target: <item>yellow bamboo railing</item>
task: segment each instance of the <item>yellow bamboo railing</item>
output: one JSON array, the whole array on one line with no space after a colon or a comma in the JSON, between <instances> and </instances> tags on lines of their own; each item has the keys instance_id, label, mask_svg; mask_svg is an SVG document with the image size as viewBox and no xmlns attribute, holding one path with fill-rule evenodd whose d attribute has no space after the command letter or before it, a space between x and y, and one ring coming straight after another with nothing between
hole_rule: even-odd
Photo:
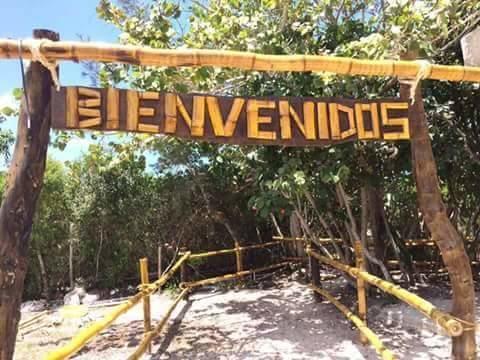
<instances>
[{"instance_id":1,"label":"yellow bamboo railing","mask_svg":"<svg viewBox=\"0 0 480 360\"><path fill-rule=\"evenodd\" d=\"M193 282L188 282L181 284L182 287L191 288L201 286L214 284L219 282L226 281L242 277L246 275L258 272L261 272L284 266L292 263L289 261L288 261L264 267L254 269L246 270L232 274L223 275L202 280Z\"/></svg>"},{"instance_id":2,"label":"yellow bamboo railing","mask_svg":"<svg viewBox=\"0 0 480 360\"><path fill-rule=\"evenodd\" d=\"M379 278L366 272L331 259L327 258L312 250L308 251L309 255L316 257L319 260L339 270L349 274L355 278L360 278L368 283L377 287L387 293L391 294L420 312L433 321L445 330L449 336L454 337L461 335L464 330L462 323L458 319L447 313L440 310L431 303L415 294L412 293L404 289L399 286Z\"/></svg>"},{"instance_id":3,"label":"yellow bamboo railing","mask_svg":"<svg viewBox=\"0 0 480 360\"><path fill-rule=\"evenodd\" d=\"M362 320L350 310L329 293L326 291L313 285L310 285L310 288L317 292L338 308L345 316L349 320L355 324L361 333L370 343L375 349L380 356L385 360L392 360L396 359L395 355L383 345L382 341L378 337L372 330L367 327L366 323Z\"/></svg>"},{"instance_id":4,"label":"yellow bamboo railing","mask_svg":"<svg viewBox=\"0 0 480 360\"><path fill-rule=\"evenodd\" d=\"M89 341L115 321L118 317L130 309L138 303L145 297L149 295L165 284L184 262L188 260L191 252L187 252L179 259L175 265L158 280L146 286L142 286L142 290L124 303L119 305L113 309L100 320L95 322L79 332L78 334L73 337L69 343L49 353L45 358L47 360L64 359L79 351Z\"/></svg>"},{"instance_id":5,"label":"yellow bamboo railing","mask_svg":"<svg viewBox=\"0 0 480 360\"><path fill-rule=\"evenodd\" d=\"M271 241L273 242L268 242L260 244L245 246L237 247L239 248L225 249L219 250L193 254L190 255L190 259L194 259L199 258L214 256L218 255L234 253L238 251L242 251L252 249L262 248L279 244L282 242L280 241Z\"/></svg>"},{"instance_id":6,"label":"yellow bamboo railing","mask_svg":"<svg viewBox=\"0 0 480 360\"><path fill-rule=\"evenodd\" d=\"M142 355L146 352L150 345L152 340L159 335L165 325L170 317L171 314L177 305L187 294L190 290L188 287L179 294L175 300L170 306L165 314L158 324L153 330L146 333L143 339L139 345L136 350L128 359L133 360L140 359Z\"/></svg>"},{"instance_id":7,"label":"yellow bamboo railing","mask_svg":"<svg viewBox=\"0 0 480 360\"><path fill-rule=\"evenodd\" d=\"M380 76L396 76L404 78L415 78L424 65L415 61L377 60L368 60L319 55L272 55L247 52L220 50L194 49L156 49L147 47L93 42L33 40L23 40L20 44L18 40L9 39L0 39L0 58L7 59L17 58L32 59L32 48L40 51L42 55L51 60L93 61L104 62L117 62L148 66L190 67L203 66L225 67L238 69L263 71L326 72L349 75ZM426 78L438 80L480 82L480 67L472 67L437 65L431 65L426 74Z\"/></svg>"}]
</instances>

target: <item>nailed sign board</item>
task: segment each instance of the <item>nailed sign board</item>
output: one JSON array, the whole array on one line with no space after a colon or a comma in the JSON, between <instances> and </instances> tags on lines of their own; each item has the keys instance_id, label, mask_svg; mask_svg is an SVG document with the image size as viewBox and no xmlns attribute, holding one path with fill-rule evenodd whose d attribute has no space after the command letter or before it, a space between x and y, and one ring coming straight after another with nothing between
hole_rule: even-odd
<instances>
[{"instance_id":1,"label":"nailed sign board","mask_svg":"<svg viewBox=\"0 0 480 360\"><path fill-rule=\"evenodd\" d=\"M401 140L410 138L408 114L409 102L394 100L354 100L330 98L272 97L230 97L201 94L186 94L143 92L110 88L106 89L98 89L82 87L62 87L60 91L52 90L52 126L57 129L84 129L108 131L121 131L163 134L192 139L234 144L257 144L295 146L318 146L356 140Z\"/></svg>"}]
</instances>

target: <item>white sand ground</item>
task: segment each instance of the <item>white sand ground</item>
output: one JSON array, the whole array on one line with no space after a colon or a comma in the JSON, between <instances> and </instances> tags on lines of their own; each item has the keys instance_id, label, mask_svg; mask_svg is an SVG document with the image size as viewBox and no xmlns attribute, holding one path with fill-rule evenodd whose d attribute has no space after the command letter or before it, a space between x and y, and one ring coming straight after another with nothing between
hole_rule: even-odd
<instances>
[{"instance_id":1,"label":"white sand ground","mask_svg":"<svg viewBox=\"0 0 480 360\"><path fill-rule=\"evenodd\" d=\"M306 286L295 281L284 280L267 289L216 290L206 289L191 295L190 300L181 302L173 314L168 327L154 342L153 353L144 358L159 359L360 359L378 359L375 351L367 346L362 346L358 340L358 333L334 306L325 302L317 303ZM450 339L442 334L438 328L416 311L403 304L389 304L384 300L372 299L369 308L369 325L384 341L386 345L402 359L450 359ZM120 317L111 327L89 343L74 359L125 359L133 352L142 336L143 324L142 306L140 305ZM91 311L81 319L60 319L57 313L48 318L49 323L56 319L57 325L46 326L20 337L17 342L16 360L43 358L44 353L64 343L86 323L101 316L109 308L101 308ZM166 294L152 296L152 308L153 318L159 320L172 299ZM449 309L448 294L439 294L430 300L443 309ZM329 286L334 294L346 286L337 282ZM344 295L343 302L353 304L354 295ZM476 311L480 316L480 306ZM480 302L480 293L476 296ZM25 314L26 319L32 314Z\"/></svg>"}]
</instances>

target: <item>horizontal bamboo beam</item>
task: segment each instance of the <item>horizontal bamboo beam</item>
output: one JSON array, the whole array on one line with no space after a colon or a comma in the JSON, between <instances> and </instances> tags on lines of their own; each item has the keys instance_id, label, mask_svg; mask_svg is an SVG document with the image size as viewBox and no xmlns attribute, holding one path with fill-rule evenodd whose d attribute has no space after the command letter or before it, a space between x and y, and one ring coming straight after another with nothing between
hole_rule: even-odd
<instances>
[{"instance_id":1,"label":"horizontal bamboo beam","mask_svg":"<svg viewBox=\"0 0 480 360\"><path fill-rule=\"evenodd\" d=\"M310 255L315 257L319 260L339 270L349 274L355 278L360 278L372 285L377 287L385 292L390 294L396 297L422 313L443 328L451 337L455 337L461 335L464 330L463 326L458 319L447 313L440 310L431 303L415 294L404 289L399 286L379 278L366 272L331 259L327 258L312 250L307 251Z\"/></svg>"},{"instance_id":2,"label":"horizontal bamboo beam","mask_svg":"<svg viewBox=\"0 0 480 360\"><path fill-rule=\"evenodd\" d=\"M226 281L242 277L246 275L258 272L261 272L288 265L292 262L287 261L269 266L238 272L233 274L229 274L215 277L193 282L187 282L180 285L183 287L190 288L214 284L220 282Z\"/></svg>"},{"instance_id":3,"label":"horizontal bamboo beam","mask_svg":"<svg viewBox=\"0 0 480 360\"><path fill-rule=\"evenodd\" d=\"M319 55L271 55L237 51L198 49L159 49L130 45L113 44L94 42L60 41L56 42L32 40L23 40L20 45L18 40L10 39L0 39L0 59L17 59L21 56L25 59L32 59L32 48L38 48L45 57L52 60L92 61L103 62L116 62L147 66L189 67L204 66L235 68L245 70L271 71L318 72L328 72L347 75L380 76L396 76L404 78L415 78L422 68L422 64L416 61L368 60ZM447 66L443 65L431 65L431 69L427 73L427 78L438 80L480 82L480 67Z\"/></svg>"},{"instance_id":4,"label":"horizontal bamboo beam","mask_svg":"<svg viewBox=\"0 0 480 360\"><path fill-rule=\"evenodd\" d=\"M181 300L185 297L190 290L190 288L185 288L177 297L173 303L169 307L167 311L160 321L158 325L152 330L146 333L140 344L132 355L128 357L129 360L133 360L140 359L147 349L148 349L149 345L154 338L159 335L165 325L170 317L173 311Z\"/></svg>"},{"instance_id":5,"label":"horizontal bamboo beam","mask_svg":"<svg viewBox=\"0 0 480 360\"><path fill-rule=\"evenodd\" d=\"M83 329L73 337L69 343L49 353L45 358L47 360L65 359L77 352L88 343L91 339L102 331L115 321L118 317L130 309L142 300L145 296L149 295L165 284L178 269L183 262L187 261L190 255L189 251L180 258L174 266L159 279L153 283L144 286L142 290L125 302L115 307L100 320Z\"/></svg>"},{"instance_id":6,"label":"horizontal bamboo beam","mask_svg":"<svg viewBox=\"0 0 480 360\"><path fill-rule=\"evenodd\" d=\"M349 309L328 292L320 288L310 284L310 288L321 295L334 305L343 313L345 317L356 325L359 330L365 337L375 349L382 359L387 360L392 360L396 359L395 355L383 345L382 341L379 338L371 329L367 327L366 323L362 320Z\"/></svg>"},{"instance_id":7,"label":"horizontal bamboo beam","mask_svg":"<svg viewBox=\"0 0 480 360\"><path fill-rule=\"evenodd\" d=\"M207 257L225 254L236 253L237 249L241 251L252 249L260 248L264 248L270 246L276 245L281 243L281 241L274 241L270 242L265 243L246 246L230 249L225 249L194 254L191 254L190 257L192 259Z\"/></svg>"}]
</instances>

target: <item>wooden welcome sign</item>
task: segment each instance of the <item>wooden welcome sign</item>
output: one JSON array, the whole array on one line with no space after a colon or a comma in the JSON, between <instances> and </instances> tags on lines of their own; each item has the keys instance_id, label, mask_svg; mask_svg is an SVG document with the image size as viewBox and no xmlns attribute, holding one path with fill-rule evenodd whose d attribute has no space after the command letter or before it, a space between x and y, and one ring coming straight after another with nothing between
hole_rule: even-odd
<instances>
[{"instance_id":1,"label":"wooden welcome sign","mask_svg":"<svg viewBox=\"0 0 480 360\"><path fill-rule=\"evenodd\" d=\"M63 87L59 91L53 90L52 103L52 126L57 129L87 129L94 130L140 132L159 134L167 134L184 138L234 144L273 144L289 146L318 146L353 140L394 140L409 139L408 103L404 101L390 100L355 100L327 98L273 97L230 97L201 94L186 94L143 92L110 88L106 89L97 89L82 87Z\"/></svg>"}]
</instances>

